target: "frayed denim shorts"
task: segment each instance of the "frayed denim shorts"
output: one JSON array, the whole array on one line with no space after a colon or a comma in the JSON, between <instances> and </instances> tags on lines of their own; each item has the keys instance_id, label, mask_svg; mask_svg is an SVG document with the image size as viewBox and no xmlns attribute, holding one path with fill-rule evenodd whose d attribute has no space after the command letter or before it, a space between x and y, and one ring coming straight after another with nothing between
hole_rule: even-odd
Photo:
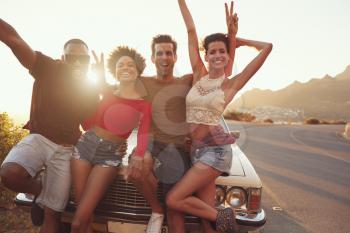
<instances>
[{"instance_id":1,"label":"frayed denim shorts","mask_svg":"<svg viewBox=\"0 0 350 233\"><path fill-rule=\"evenodd\" d=\"M195 149L192 150L191 157L192 163L194 164L198 162L201 162L223 173L221 174L226 176L230 174L230 172L232 161L232 151L231 146L232 145L229 144L225 145L207 146Z\"/></svg>"},{"instance_id":2,"label":"frayed denim shorts","mask_svg":"<svg viewBox=\"0 0 350 233\"><path fill-rule=\"evenodd\" d=\"M108 140L103 139L96 135L94 131L90 130L81 136L78 142L75 147L73 155L73 159L79 159L88 161L91 165L100 165L106 167L117 167L121 165L122 161L122 157L119 151L119 147L122 145Z\"/></svg>"}]
</instances>

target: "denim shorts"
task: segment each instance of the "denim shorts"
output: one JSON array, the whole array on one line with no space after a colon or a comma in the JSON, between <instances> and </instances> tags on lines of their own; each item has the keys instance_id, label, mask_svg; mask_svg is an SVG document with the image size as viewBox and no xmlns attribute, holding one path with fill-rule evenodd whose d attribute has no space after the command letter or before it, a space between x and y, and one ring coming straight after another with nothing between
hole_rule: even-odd
<instances>
[{"instance_id":1,"label":"denim shorts","mask_svg":"<svg viewBox=\"0 0 350 233\"><path fill-rule=\"evenodd\" d=\"M100 165L106 167L116 167L120 166L122 162L122 158L121 154L118 150L121 144L116 143L108 140L105 140L96 135L94 131L90 130L83 134L76 145L74 150L73 157L75 159L79 159L88 161L91 165Z\"/></svg>"},{"instance_id":2,"label":"denim shorts","mask_svg":"<svg viewBox=\"0 0 350 233\"><path fill-rule=\"evenodd\" d=\"M231 145L227 145L207 146L196 149L193 150L191 154L191 159L193 164L198 163L196 162L201 162L212 167L213 168L219 171L224 175L229 175L230 173L231 166L232 162L232 152Z\"/></svg>"},{"instance_id":3,"label":"denim shorts","mask_svg":"<svg viewBox=\"0 0 350 233\"><path fill-rule=\"evenodd\" d=\"M171 144L161 142L157 141L152 141L154 142L149 143L148 149L152 155L154 162L154 172L156 177L163 186L163 192L166 194L183 176L187 172L191 166L190 156L188 152L182 147Z\"/></svg>"}]
</instances>

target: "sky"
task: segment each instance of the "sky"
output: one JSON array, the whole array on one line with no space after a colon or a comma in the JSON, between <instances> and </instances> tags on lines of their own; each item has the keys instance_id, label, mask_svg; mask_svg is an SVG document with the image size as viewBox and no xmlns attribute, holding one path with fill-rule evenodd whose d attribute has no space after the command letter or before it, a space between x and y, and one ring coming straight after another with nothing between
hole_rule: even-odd
<instances>
[{"instance_id":1,"label":"sky","mask_svg":"<svg viewBox=\"0 0 350 233\"><path fill-rule=\"evenodd\" d=\"M187 51L187 33L176 0L73 0L62 0L58 1L48 0L0 0L0 17L12 25L33 50L37 50L57 59L61 57L63 44L70 38L81 38L98 53L108 54L116 45L128 45L136 49L147 58L147 65L144 75L155 75L155 69L150 60L150 44L153 36L164 33L172 35L178 43L178 61L175 67L175 75L190 73L191 69ZM240 94L254 88L278 90L296 81L305 82L312 78L321 78L327 74L334 76L344 70L350 63L350 0L323 0L313 1L297 0L293 1L281 0L235 0L235 9L239 18L238 37L271 42L275 47L263 66L240 92ZM14 118L20 118L22 123L29 115L33 79L4 44L0 42L0 112L7 112ZM225 0L187 0L188 6L193 16L199 37L203 38L210 33L226 31L224 7ZM236 53L234 72L240 72L257 53L253 48L239 48Z\"/></svg>"}]
</instances>

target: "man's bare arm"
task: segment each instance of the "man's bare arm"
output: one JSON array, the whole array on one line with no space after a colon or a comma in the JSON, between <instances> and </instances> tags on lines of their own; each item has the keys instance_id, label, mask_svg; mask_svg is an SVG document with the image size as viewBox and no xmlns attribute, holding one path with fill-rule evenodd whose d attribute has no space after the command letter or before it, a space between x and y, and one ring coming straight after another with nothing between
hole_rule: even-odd
<instances>
[{"instance_id":1,"label":"man's bare arm","mask_svg":"<svg viewBox=\"0 0 350 233\"><path fill-rule=\"evenodd\" d=\"M1 41L9 47L22 65L30 71L36 59L36 54L24 40L22 39L14 28L6 22L4 20L0 19L0 41Z\"/></svg>"}]
</instances>

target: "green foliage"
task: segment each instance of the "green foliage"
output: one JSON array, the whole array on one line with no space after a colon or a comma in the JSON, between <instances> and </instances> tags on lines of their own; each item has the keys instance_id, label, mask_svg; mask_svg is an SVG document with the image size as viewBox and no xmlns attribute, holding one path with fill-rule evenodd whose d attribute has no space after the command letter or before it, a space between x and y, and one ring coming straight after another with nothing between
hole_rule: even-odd
<instances>
[{"instance_id":1,"label":"green foliage","mask_svg":"<svg viewBox=\"0 0 350 233\"><path fill-rule=\"evenodd\" d=\"M18 143L22 138L28 134L28 131L21 128L21 126L15 126L12 120L6 112L2 113L0 113L0 164L1 164L5 157L14 145Z\"/></svg>"},{"instance_id":2,"label":"green foliage","mask_svg":"<svg viewBox=\"0 0 350 233\"><path fill-rule=\"evenodd\" d=\"M39 231L36 229L31 227L31 223L29 219L29 214L19 209L13 204L13 200L15 193L5 188L0 181L0 228L1 228L0 232L28 232L33 233ZM21 126L15 126L12 120L6 112L0 114L0 165L5 157L14 145L18 143L22 138L28 134L28 131L21 128Z\"/></svg>"}]
</instances>

